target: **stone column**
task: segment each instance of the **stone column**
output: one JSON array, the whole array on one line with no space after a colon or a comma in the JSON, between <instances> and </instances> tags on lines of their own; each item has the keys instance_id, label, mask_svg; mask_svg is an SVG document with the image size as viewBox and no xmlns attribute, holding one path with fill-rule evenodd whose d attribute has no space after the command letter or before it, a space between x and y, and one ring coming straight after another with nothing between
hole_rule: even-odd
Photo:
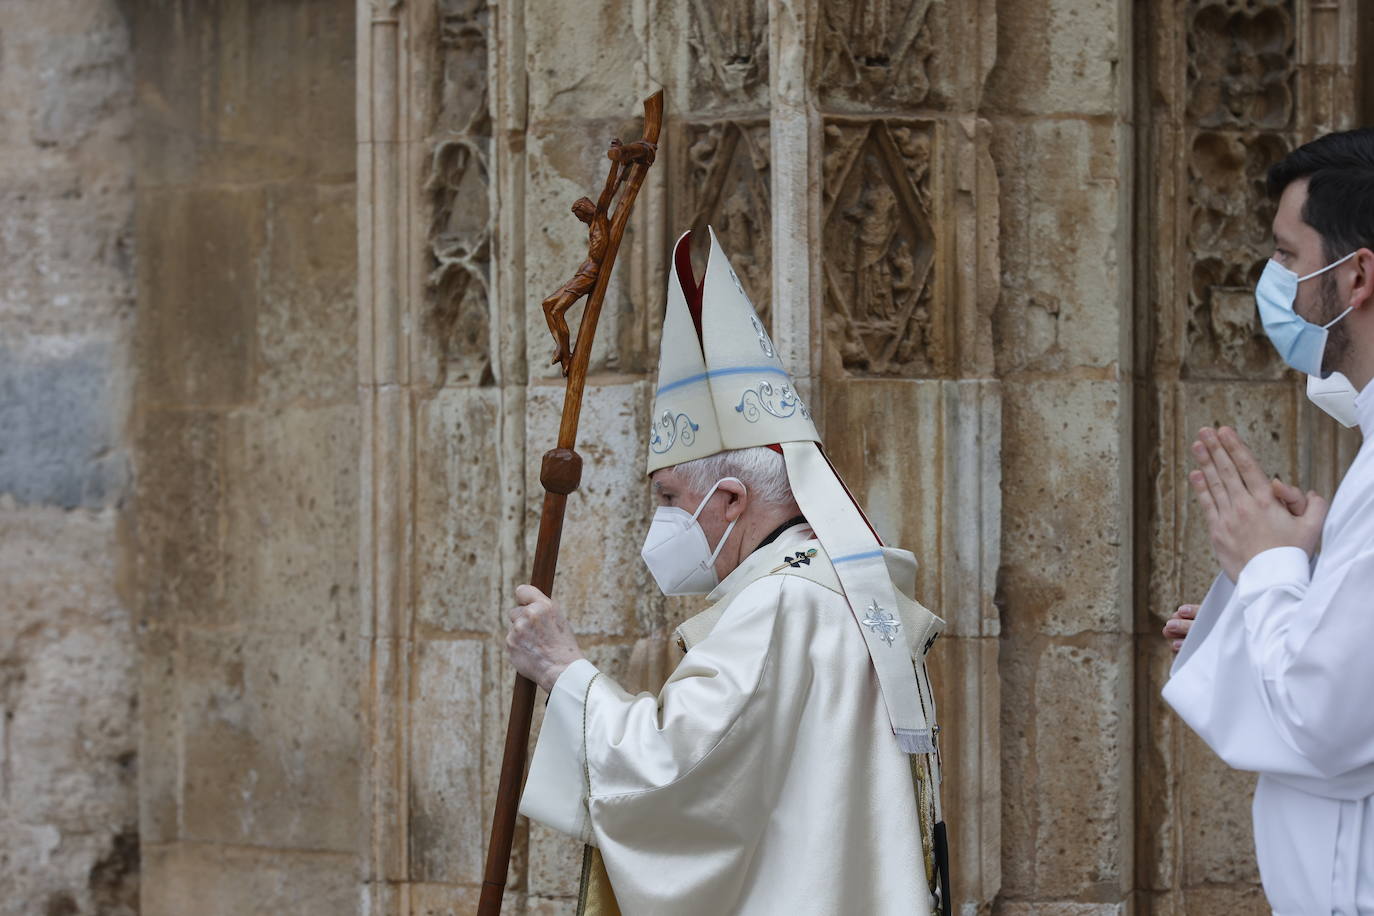
<instances>
[{"instance_id":1,"label":"stone column","mask_svg":"<svg viewBox=\"0 0 1374 916\"><path fill-rule=\"evenodd\" d=\"M149 1L132 4L136 66L138 307L133 450L137 482L129 517L129 572L140 635L139 784L143 914L278 912L334 915L356 909L360 731L357 601L359 416L355 383L355 177L352 7L328 0L218 4Z\"/></svg>"},{"instance_id":2,"label":"stone column","mask_svg":"<svg viewBox=\"0 0 1374 916\"><path fill-rule=\"evenodd\" d=\"M995 359L1004 394L1002 567L997 580L1002 629L1002 890L999 913L1036 913L1053 901L1076 913L1125 913L1133 894L1132 549L1131 357L1133 136L1131 128L1133 27L1130 2L1023 1L998 3L997 60L989 79L982 111L993 127L992 149L1000 182L1001 298L995 321Z\"/></svg>"},{"instance_id":3,"label":"stone column","mask_svg":"<svg viewBox=\"0 0 1374 916\"><path fill-rule=\"evenodd\" d=\"M999 613L994 600L1001 551L1002 405L993 352L993 321L999 300L998 181L991 152L994 127L979 114L992 56L997 18L990 3L972 7L939 2L859 3L823 0L814 4L780 4L777 15L785 29L778 41L805 39L806 54L779 55L778 66L792 62L797 71L775 79L775 110L782 116L796 103L810 116L808 141L777 157L810 162L808 222L779 228L774 236L805 240L776 248L779 271L809 279L808 294L778 300L806 315L794 323L811 331L812 372L819 377L822 431L828 450L886 541L913 550L921 563L917 596L950 624L930 657L942 728L943 796L950 832L956 906L973 912L990 905L1001 885Z\"/></svg>"},{"instance_id":4,"label":"stone column","mask_svg":"<svg viewBox=\"0 0 1374 916\"><path fill-rule=\"evenodd\" d=\"M61 4L7 4L0 8L0 825L0 914L109 912L137 905L139 877L138 794L138 668L134 602L121 572L132 466L128 433L132 389L131 344L135 311L134 214L134 70L126 8L111 0L75 0Z\"/></svg>"}]
</instances>

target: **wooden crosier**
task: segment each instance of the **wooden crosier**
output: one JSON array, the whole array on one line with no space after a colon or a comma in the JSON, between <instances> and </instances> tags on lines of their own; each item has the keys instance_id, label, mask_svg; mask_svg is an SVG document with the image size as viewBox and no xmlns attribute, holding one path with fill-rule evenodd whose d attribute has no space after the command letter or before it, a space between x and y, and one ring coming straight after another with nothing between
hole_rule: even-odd
<instances>
[{"instance_id":1,"label":"wooden crosier","mask_svg":"<svg viewBox=\"0 0 1374 916\"><path fill-rule=\"evenodd\" d=\"M557 446L543 456L540 479L546 489L530 583L548 595L552 593L567 498L579 485L583 460L574 450L594 333L612 269L635 199L654 160L662 125L663 95L661 91L644 100L644 138L626 145L614 140L608 151L611 167L597 204L580 197L572 210L589 228L589 254L569 281L542 303L556 346L554 362L562 363L567 382ZM536 690L534 682L517 675L513 693L478 916L496 916L500 913L509 865ZM563 314L580 298L589 293L574 346ZM621 195L613 210L609 209L618 190Z\"/></svg>"}]
</instances>

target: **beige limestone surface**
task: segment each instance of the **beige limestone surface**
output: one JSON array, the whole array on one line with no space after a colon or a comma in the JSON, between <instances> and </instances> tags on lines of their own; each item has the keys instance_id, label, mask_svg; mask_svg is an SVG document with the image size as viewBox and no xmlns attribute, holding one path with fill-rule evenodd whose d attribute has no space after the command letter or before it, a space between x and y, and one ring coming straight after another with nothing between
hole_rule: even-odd
<instances>
[{"instance_id":1,"label":"beige limestone surface","mask_svg":"<svg viewBox=\"0 0 1374 916\"><path fill-rule=\"evenodd\" d=\"M0 826L0 914L137 913L139 890L137 671L133 616L118 543L131 463L125 430L131 383L129 336L134 316L134 98L129 26L122 5L104 0L65 0L0 6Z\"/></svg>"},{"instance_id":2,"label":"beige limestone surface","mask_svg":"<svg viewBox=\"0 0 1374 916\"><path fill-rule=\"evenodd\" d=\"M698 605L658 596L637 555L651 506L642 471L668 251L678 232L714 226L811 406L833 457L885 536L919 555L918 596L950 623L933 653L959 914L1263 913L1247 813L1252 777L1225 769L1157 698L1171 658L1157 631L1177 603L1198 598L1213 574L1204 531L1184 484L1189 436L1202 423L1235 423L1269 469L1330 491L1353 442L1312 411L1259 334L1249 301L1266 234L1263 165L1317 132L1354 124L1358 111L1355 0L1184 0L1163 4L1069 0L611 0L248 0L236 2L61 0L0 11L0 682L3 796L0 913L471 913L479 890L512 677L501 646L509 591L528 576L539 509L538 457L553 444L562 390L538 304L584 257L585 233L568 206L600 188L607 140L638 136L638 100L661 87L668 99L663 148L630 223L597 335L579 446L587 467L570 505L557 586L593 661L633 689L654 689L677 661L668 633ZM507 913L573 913L580 850L551 830L521 822L510 872Z\"/></svg>"}]
</instances>

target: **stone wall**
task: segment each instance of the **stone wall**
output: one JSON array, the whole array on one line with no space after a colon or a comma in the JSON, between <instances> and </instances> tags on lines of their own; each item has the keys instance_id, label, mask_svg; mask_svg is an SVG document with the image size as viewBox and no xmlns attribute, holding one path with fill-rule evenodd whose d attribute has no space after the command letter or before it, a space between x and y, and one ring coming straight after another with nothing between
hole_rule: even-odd
<instances>
[{"instance_id":1,"label":"stone wall","mask_svg":"<svg viewBox=\"0 0 1374 916\"><path fill-rule=\"evenodd\" d=\"M0 914L129 914L136 911L138 895L136 684L134 633L116 547L129 474L125 421L130 393L129 338L134 314L133 173L133 83L128 26L121 5L111 0L67 0L41 4L7 4L0 8L0 711Z\"/></svg>"},{"instance_id":2,"label":"stone wall","mask_svg":"<svg viewBox=\"0 0 1374 916\"><path fill-rule=\"evenodd\" d=\"M1259 182L1265 162L1317 132L1350 125L1356 110L1356 0L1121 0L546 2L455 0L257 0L246 2L66 0L0 16L0 626L3 780L0 882L20 890L0 912L109 913L143 913L470 913L477 896L509 698L502 609L528 571L540 501L536 457L552 444L563 392L537 303L578 264L586 238L567 206L600 183L608 139L639 136L639 100L660 87L668 97L663 152L638 202L598 331L579 447L588 465L570 507L557 588L594 660L632 687L655 687L675 660L666 634L694 603L660 597L636 556L651 506L641 471L668 251L677 231L714 225L821 424L831 452L885 535L921 557L920 597L951 622L934 656L960 914L1262 912L1249 832L1249 778L1222 767L1157 700L1169 660L1158 626L1179 601L1198 598L1210 572L1204 535L1182 486L1188 432L1204 422L1238 422L1273 469L1330 491L1353 442L1308 407L1258 335L1249 301L1267 220ZM520 825L506 911L559 914L574 909L578 849L548 830Z\"/></svg>"},{"instance_id":3,"label":"stone wall","mask_svg":"<svg viewBox=\"0 0 1374 916\"><path fill-rule=\"evenodd\" d=\"M364 615L372 623L369 899L381 912L464 912L475 895L510 682L496 609L526 572L540 491L530 469L551 438L560 392L536 302L580 259L581 233L563 209L599 179L602 146L611 135L635 136L638 100L661 85L669 102L664 155L639 203L598 336L582 443L590 468L570 511L558 589L597 662L631 683L649 684L667 663L662 636L689 604L657 598L633 556L648 507L639 474L667 249L676 231L714 225L820 418L831 450L888 535L919 552L922 597L953 623L935 658L961 912L1253 911L1262 906L1248 828L1249 779L1226 770L1183 732L1156 696L1169 659L1157 629L1175 604L1198 595L1209 564L1202 531L1179 488L1188 429L1223 418L1268 438L1261 452L1274 469L1330 487L1351 440L1311 413L1258 336L1249 294L1265 228L1255 179L1264 162L1317 131L1349 125L1354 112L1354 2L1131 3L1022 0L970 4L771 2L490 5L448 0L416 4L360 3L360 93L370 113L359 137L365 186L362 366L374 428L365 434L364 491L376 508L364 527ZM537 825L517 838L510 905L566 912L575 889L576 849Z\"/></svg>"},{"instance_id":4,"label":"stone wall","mask_svg":"<svg viewBox=\"0 0 1374 916\"><path fill-rule=\"evenodd\" d=\"M136 6L138 319L133 447L137 476L127 549L135 588L140 654L139 822L146 914L343 913L356 906L356 854L361 818L357 788L360 756L357 565L359 417L356 398L354 25L351 5L324 0L224 3L148 0Z\"/></svg>"}]
</instances>

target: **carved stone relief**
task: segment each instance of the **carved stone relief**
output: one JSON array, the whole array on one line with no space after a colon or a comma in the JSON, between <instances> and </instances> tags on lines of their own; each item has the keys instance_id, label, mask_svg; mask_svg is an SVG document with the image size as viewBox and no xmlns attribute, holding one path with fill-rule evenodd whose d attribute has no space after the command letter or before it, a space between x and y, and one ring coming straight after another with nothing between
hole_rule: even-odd
<instances>
[{"instance_id":1,"label":"carved stone relief","mask_svg":"<svg viewBox=\"0 0 1374 916\"><path fill-rule=\"evenodd\" d=\"M886 0L822 0L819 28L820 63L817 72L817 87L822 104L858 104L868 108L876 104L916 105L925 101L931 90L927 67L934 48L927 19L931 1L901 2Z\"/></svg>"},{"instance_id":2,"label":"carved stone relief","mask_svg":"<svg viewBox=\"0 0 1374 916\"><path fill-rule=\"evenodd\" d=\"M1274 209L1265 192L1265 170L1292 148L1288 133L1294 116L1295 30L1292 0L1193 0L1188 37L1187 153L1189 212L1188 249L1192 256L1189 282L1185 364L1189 375L1253 377L1266 371L1276 376L1281 368L1264 338L1254 308L1253 287L1270 252L1269 229Z\"/></svg>"},{"instance_id":3,"label":"carved stone relief","mask_svg":"<svg viewBox=\"0 0 1374 916\"><path fill-rule=\"evenodd\" d=\"M489 283L491 252L488 151L490 134L486 66L486 5L480 0L443 0L440 5L441 82L435 122L435 141L427 186L433 210L428 242L431 259L430 290L433 299L427 325L439 352L439 379L441 383L489 384L492 380L489 338Z\"/></svg>"},{"instance_id":4,"label":"carved stone relief","mask_svg":"<svg viewBox=\"0 0 1374 916\"><path fill-rule=\"evenodd\" d=\"M1190 123L1203 128L1253 128L1280 130L1291 125L1293 110L1294 44L1296 28L1292 0L1193 0L1188 35L1188 92L1187 117Z\"/></svg>"},{"instance_id":5,"label":"carved stone relief","mask_svg":"<svg viewBox=\"0 0 1374 916\"><path fill-rule=\"evenodd\" d=\"M943 365L942 325L932 304L931 281L935 248L932 224L930 176L935 132L930 122L898 120L851 122L831 121L825 128L824 181L823 275L827 339L838 342L842 366L852 374L917 377L938 375Z\"/></svg>"},{"instance_id":6,"label":"carved stone relief","mask_svg":"<svg viewBox=\"0 0 1374 916\"><path fill-rule=\"evenodd\" d=\"M768 5L766 0L691 0L689 7L689 41L693 107L766 107L768 83Z\"/></svg>"},{"instance_id":7,"label":"carved stone relief","mask_svg":"<svg viewBox=\"0 0 1374 916\"><path fill-rule=\"evenodd\" d=\"M704 264L707 247L706 226L711 225L765 325L771 320L771 218L769 165L770 145L767 122L727 122L685 125L682 143L686 155L681 216L674 224L693 229L693 258L699 272Z\"/></svg>"}]
</instances>

